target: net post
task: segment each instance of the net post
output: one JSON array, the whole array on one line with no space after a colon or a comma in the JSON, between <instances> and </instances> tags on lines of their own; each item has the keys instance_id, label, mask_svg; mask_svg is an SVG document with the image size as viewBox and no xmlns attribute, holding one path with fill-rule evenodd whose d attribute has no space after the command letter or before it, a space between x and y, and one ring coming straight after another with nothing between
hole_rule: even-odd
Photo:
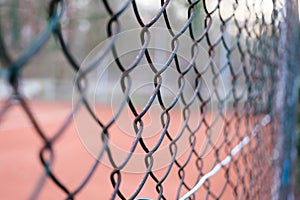
<instances>
[{"instance_id":1,"label":"net post","mask_svg":"<svg viewBox=\"0 0 300 200\"><path fill-rule=\"evenodd\" d=\"M275 129L278 135L278 141L275 148L280 152L279 162L277 176L274 180L275 184L278 184L277 189L277 195L274 199L286 199L291 200L295 199L294 191L295 186L297 151L297 140L296 125L298 93L298 87L299 62L298 58L299 30L298 5L297 0L287 0L285 3L285 17L284 21L281 25L281 32L278 49L279 59L277 73L276 93L275 104Z\"/></svg>"}]
</instances>

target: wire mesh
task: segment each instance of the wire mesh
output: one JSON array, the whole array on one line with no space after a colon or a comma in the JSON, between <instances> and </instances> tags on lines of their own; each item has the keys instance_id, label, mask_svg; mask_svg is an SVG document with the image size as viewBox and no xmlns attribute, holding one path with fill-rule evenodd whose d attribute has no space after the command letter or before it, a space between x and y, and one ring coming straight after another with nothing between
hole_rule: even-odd
<instances>
[{"instance_id":1,"label":"wire mesh","mask_svg":"<svg viewBox=\"0 0 300 200\"><path fill-rule=\"evenodd\" d=\"M97 193L102 194L101 199L133 199L145 197L159 199L267 199L278 198L279 184L276 177L282 162L275 147L278 142L278 135L274 121L274 106L278 66L281 58L278 47L286 17L284 1L214 1L198 0L176 1L164 0L143 4L138 0L111 1L103 0L100 6L108 20L101 27L106 30L106 41L99 46L91 58L81 64L75 53L71 51L64 33L66 29L62 23L64 16L72 9L68 1L52 0L47 6L47 25L35 40L18 56L12 54L7 45L7 37L4 33L5 20L1 20L0 41L1 74L12 89L10 95L1 102L0 121L16 106L23 109L35 132L43 143L38 154L43 171L29 195L29 199L38 199L50 180L55 186L54 190L61 190L64 194L64 199L76 199L82 191L89 187L89 183L93 177L112 189L107 197L103 188L97 187ZM55 38L61 52L69 63L61 68L72 68L75 81L73 104L67 117L53 134L46 134L46 125L35 116L32 110L34 102L25 96L21 89L23 72L30 61L47 46L47 42L51 37ZM79 183L72 187L61 178L58 171L54 170L56 151L69 126L73 126L77 115L83 110L88 113L89 118L97 127L98 148L94 153L94 160ZM90 76L107 67L105 60L112 58L111 67L116 80L119 91L112 118L106 117L103 110L96 111L89 95ZM114 147L114 143L122 138L115 127L125 123L129 124L131 139L124 156L120 158ZM160 122L156 136L150 141L145 137L147 117L151 113ZM136 87L145 83L150 87L142 97L142 103L132 95ZM124 37L122 33L130 31L124 20L129 19L135 23L135 31ZM110 169L95 177L96 172L104 162ZM168 45L161 51L161 45L152 41L160 37ZM130 42L127 41L124 52L119 45L129 37L135 38ZM121 121L121 117L124 113L132 117L126 122ZM167 97L165 87L172 88L173 94ZM107 85L100 83L97 87L104 90ZM133 183L129 179L137 176L139 180ZM166 55L158 62L157 55ZM133 160L137 154L142 157L137 161ZM158 164L166 159L166 166ZM166 153L159 157L164 148ZM185 19L180 23L177 17ZM88 134L88 131L83 131L79 134ZM152 112L154 105L158 111ZM146 11L147 5L152 12ZM132 164L134 168L125 168ZM171 82L166 80L171 76ZM139 80L148 78L145 82ZM138 167L143 169L135 171Z\"/></svg>"}]
</instances>

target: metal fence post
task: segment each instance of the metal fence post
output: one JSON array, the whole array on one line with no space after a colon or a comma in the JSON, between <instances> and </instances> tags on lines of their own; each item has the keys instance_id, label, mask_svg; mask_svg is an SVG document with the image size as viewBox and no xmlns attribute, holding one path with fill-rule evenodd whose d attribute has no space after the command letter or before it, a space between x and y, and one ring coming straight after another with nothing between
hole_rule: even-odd
<instances>
[{"instance_id":1,"label":"metal fence post","mask_svg":"<svg viewBox=\"0 0 300 200\"><path fill-rule=\"evenodd\" d=\"M296 146L297 142L296 121L298 94L298 76L299 68L298 55L299 28L298 7L297 0L287 0L285 6L285 18L281 27L281 33L279 43L279 60L277 72L277 81L275 105L275 118L276 122L275 129L278 134L278 141L277 148L280 153L280 160L279 173L280 179L278 180L279 184L279 199L287 199L291 200L295 199L294 191L296 176L296 167L297 151Z\"/></svg>"}]
</instances>

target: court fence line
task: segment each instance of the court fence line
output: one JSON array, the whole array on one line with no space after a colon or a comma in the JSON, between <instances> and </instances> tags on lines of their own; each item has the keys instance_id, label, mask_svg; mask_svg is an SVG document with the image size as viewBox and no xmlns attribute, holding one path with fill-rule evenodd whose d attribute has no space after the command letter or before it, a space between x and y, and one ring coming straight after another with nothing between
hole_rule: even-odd
<instances>
[{"instance_id":1,"label":"court fence line","mask_svg":"<svg viewBox=\"0 0 300 200\"><path fill-rule=\"evenodd\" d=\"M296 164L296 115L299 69L298 50L299 38L297 0L247 1L168 0L154 1L151 4L136 0L102 0L97 13L88 19L83 17L95 8L93 0L85 4L80 1L76 3L63 0L51 0L46 5L47 18L45 26L23 52L19 52L22 45L22 34L30 34L30 30L24 29L20 32L20 26L27 23L27 17L20 16L22 9L40 9L35 2L31 4L32 8L26 7L23 1L15 0L11 3L4 1L0 3L0 49L1 77L11 89L7 97L1 101L0 124L16 105L23 110L33 128L34 132L44 143L37 154L44 169L29 195L29 199L39 199L42 191L47 189L46 181L51 181L56 189L64 193L66 199L76 199L79 193L85 190L100 165L109 165L110 171L101 182L111 186L112 193L103 199L133 199L140 198L146 188L152 191L151 198L164 199L294 199ZM63 56L67 63L54 69L61 77L65 71L73 87L72 108L65 119L53 134L46 134L46 125L33 114L34 100L27 98L22 89L22 81L26 72L32 68L38 72L40 66L30 65L32 61L53 44L50 42L56 43L55 55ZM99 140L97 152L92 153L95 159L80 182L72 188L53 170L58 142L67 132L67 128L81 122L75 119L83 110L88 114L91 122L97 126L96 138ZM101 24L96 35L105 29L105 36L83 62L77 52L85 48L80 41L91 42L85 31L97 24L97 20ZM113 115L109 118L96 111L91 93L98 88L106 92L99 94L111 100ZM125 151L115 153L114 136L122 137L113 127L127 123L131 125L129 132L132 140ZM126 175L131 162L142 155L142 161L135 163L136 171L139 166L144 170L137 185L126 184ZM156 114L151 123L158 118L160 128L151 146L147 141L147 115ZM69 27L66 19L73 14L78 19L78 27L83 33L76 32ZM171 191L168 186L172 176L176 176L175 188ZM158 166L161 160L169 160L168 166ZM43 64L55 63L55 60L44 59ZM108 80L115 83L114 87L109 87ZM29 20L37 30L39 25ZM99 80L94 90L90 87ZM134 96L140 89L143 91L138 96ZM124 123L122 115L128 115ZM173 93L167 95L166 88ZM84 134L78 128L78 135ZM166 152L163 159L158 157ZM90 10L85 10L90 2ZM85 143L87 149L93 148ZM120 160L120 154L126 153ZM133 187L132 194L127 193ZM151 90L145 89L150 85ZM137 32L132 31L133 26ZM158 111L153 111L155 106Z\"/></svg>"}]
</instances>

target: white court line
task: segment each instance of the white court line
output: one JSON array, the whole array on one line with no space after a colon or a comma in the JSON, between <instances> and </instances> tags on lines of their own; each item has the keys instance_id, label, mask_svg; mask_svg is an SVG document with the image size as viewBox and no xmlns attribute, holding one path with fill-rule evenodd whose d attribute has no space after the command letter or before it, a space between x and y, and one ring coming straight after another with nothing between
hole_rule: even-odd
<instances>
[{"instance_id":1,"label":"white court line","mask_svg":"<svg viewBox=\"0 0 300 200\"><path fill-rule=\"evenodd\" d=\"M256 125L251 133L251 135L246 137L238 144L233 148L228 156L214 167L211 171L204 175L192 189L179 199L181 200L185 200L195 193L196 191L200 189L203 184L211 177L217 173L222 167L226 165L231 161L233 156L237 154L244 146L248 144L251 139L256 136L258 132L260 127L265 126L270 123L271 119L270 115L266 115L261 121L260 124L258 124Z\"/></svg>"}]
</instances>

